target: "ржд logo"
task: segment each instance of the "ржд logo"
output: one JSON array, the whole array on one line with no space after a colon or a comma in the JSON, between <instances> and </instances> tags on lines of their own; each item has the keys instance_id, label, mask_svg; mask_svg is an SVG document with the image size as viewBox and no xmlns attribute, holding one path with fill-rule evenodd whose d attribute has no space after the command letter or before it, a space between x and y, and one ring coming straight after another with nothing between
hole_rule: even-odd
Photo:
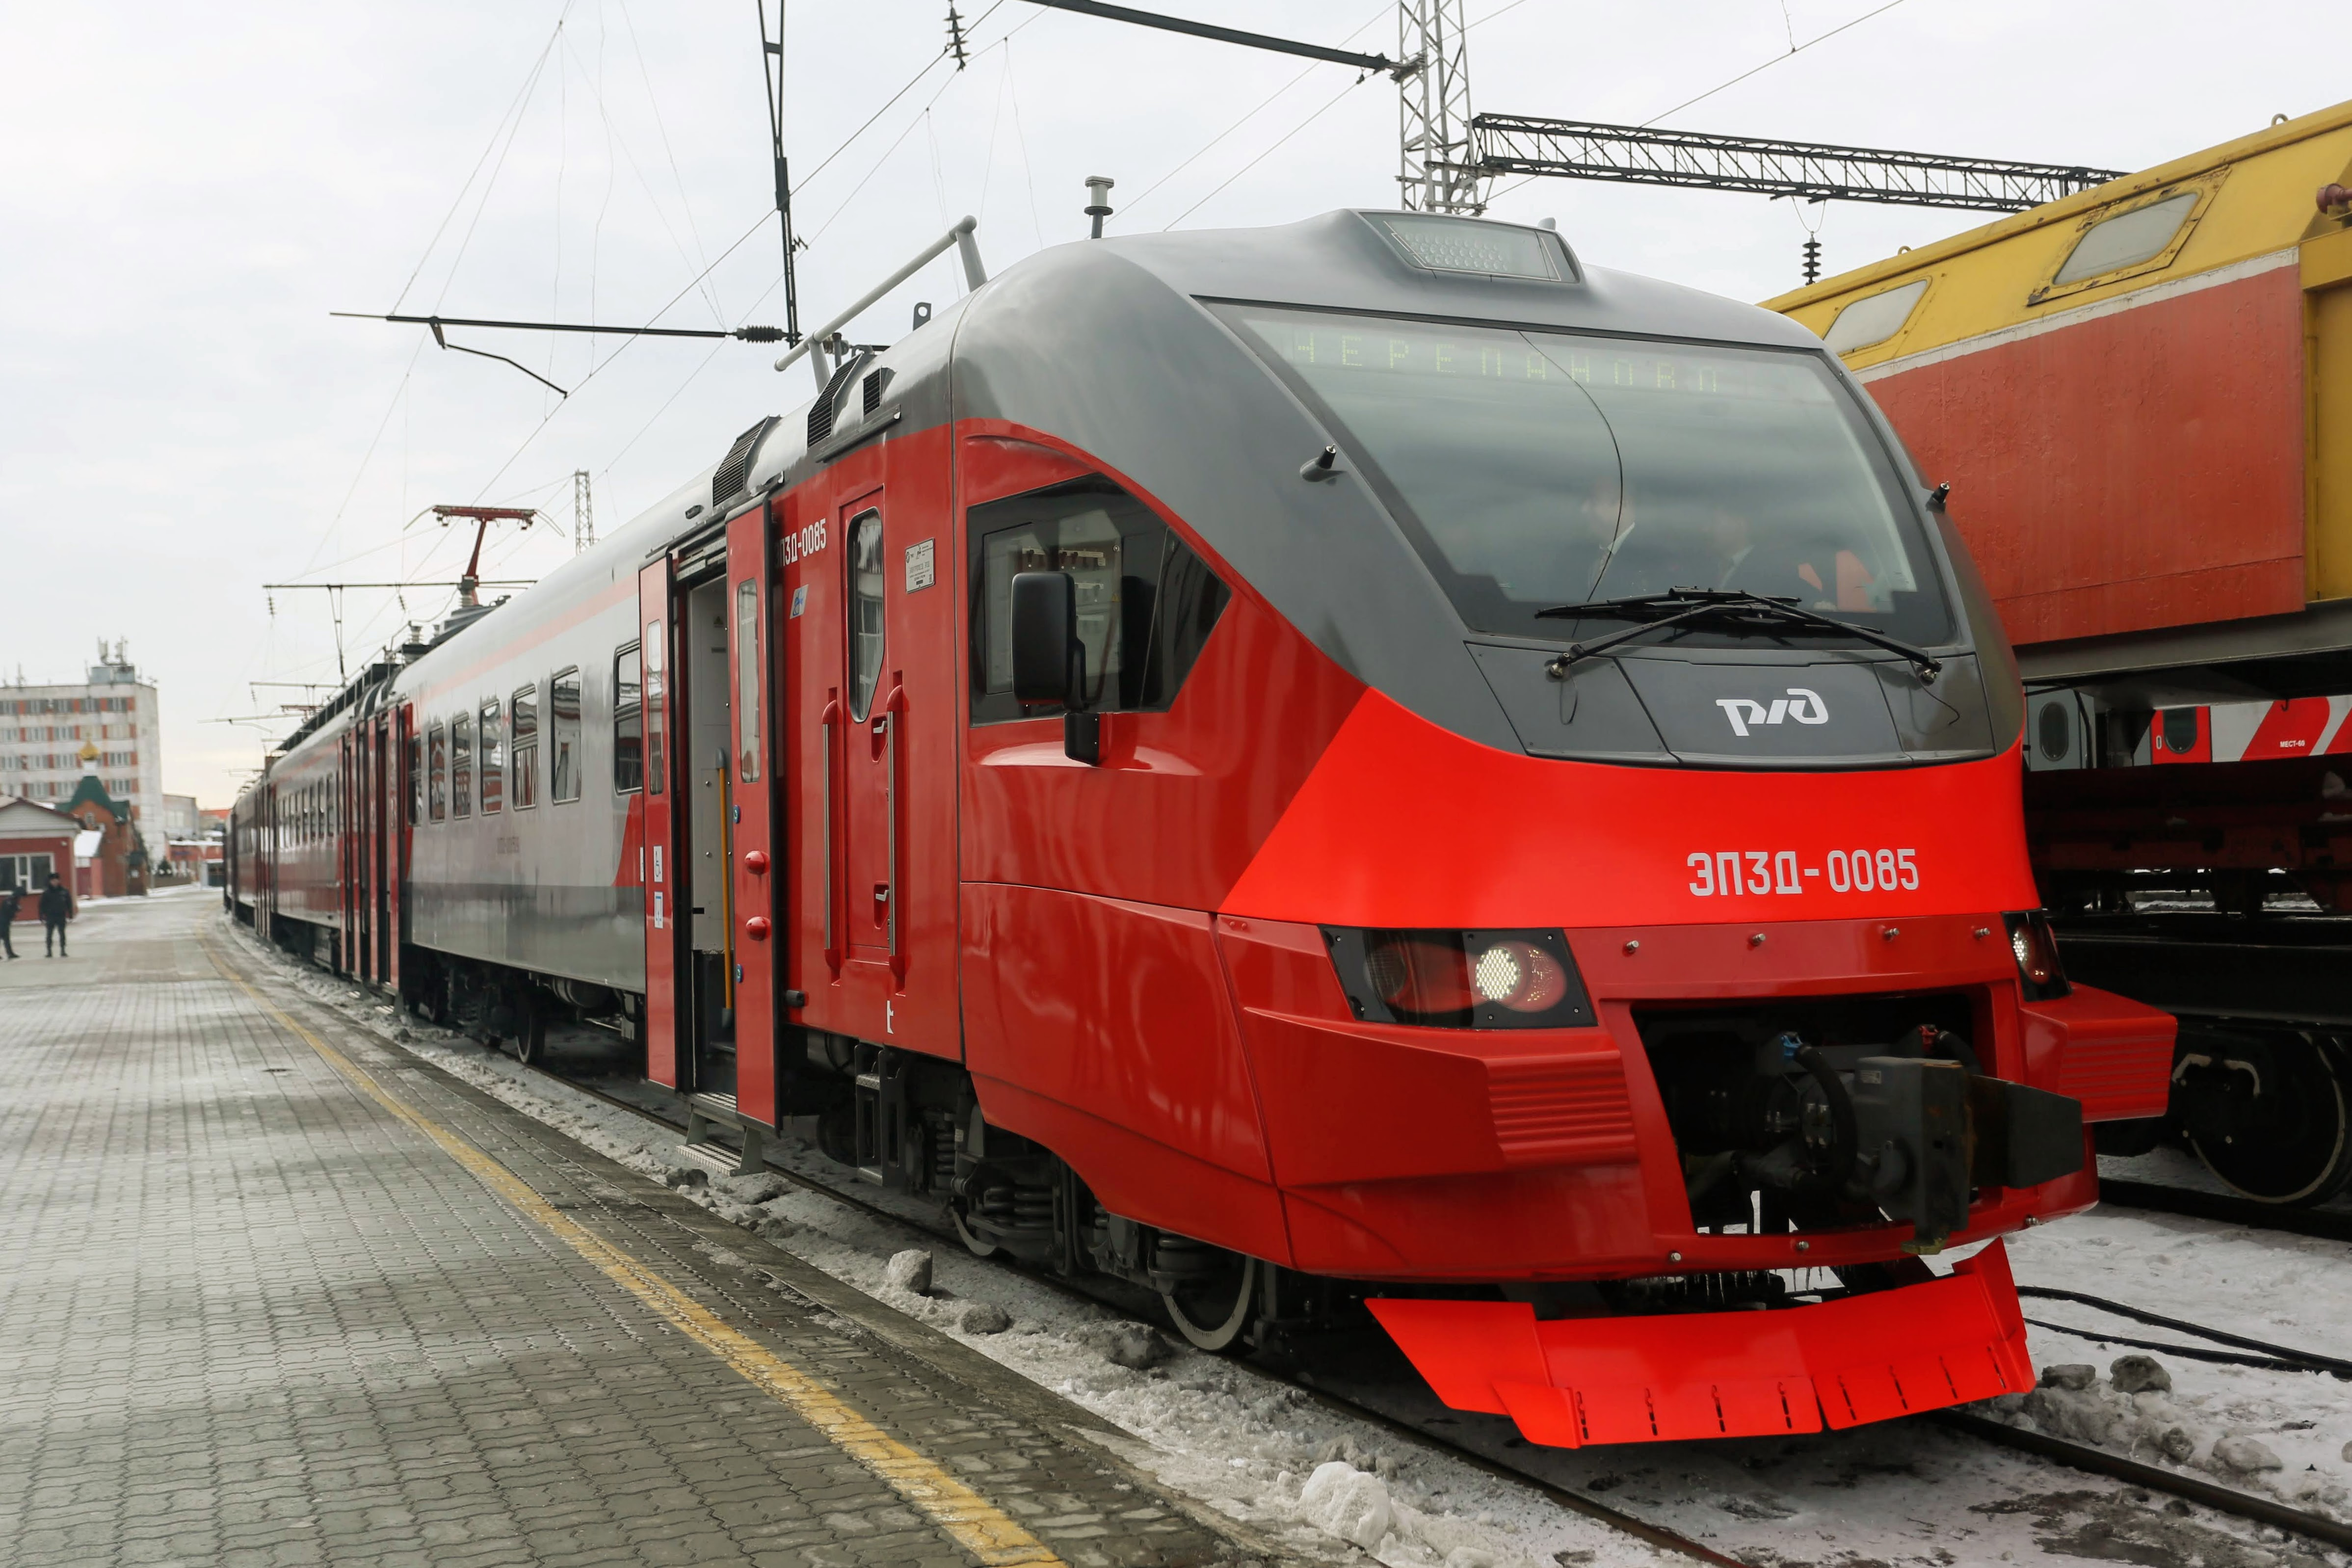
<instances>
[{"instance_id":1,"label":"\u0440\u0436\u0434 logo","mask_svg":"<svg viewBox=\"0 0 2352 1568\"><path fill-rule=\"evenodd\" d=\"M1810 689L1790 688L1786 697L1773 700L1768 708L1759 701L1737 697L1716 700L1737 735L1746 738L1752 724L1778 725L1786 719L1811 725L1825 724L1830 717L1821 695Z\"/></svg>"}]
</instances>

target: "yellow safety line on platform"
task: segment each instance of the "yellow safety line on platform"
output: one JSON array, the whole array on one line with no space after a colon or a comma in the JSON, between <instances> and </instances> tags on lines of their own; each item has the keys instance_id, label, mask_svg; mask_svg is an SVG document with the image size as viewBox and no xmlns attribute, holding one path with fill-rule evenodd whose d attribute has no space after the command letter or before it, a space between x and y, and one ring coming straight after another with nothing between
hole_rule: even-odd
<instances>
[{"instance_id":1,"label":"yellow safety line on platform","mask_svg":"<svg viewBox=\"0 0 2352 1568\"><path fill-rule=\"evenodd\" d=\"M393 1115L422 1132L514 1207L563 1240L586 1259L749 1381L780 1401L929 1518L990 1568L1059 1564L1063 1560L995 1506L926 1457L890 1436L803 1371L730 1326L662 1276L569 1218L498 1161L389 1092L362 1068L262 995L200 940L214 965L264 1009Z\"/></svg>"}]
</instances>

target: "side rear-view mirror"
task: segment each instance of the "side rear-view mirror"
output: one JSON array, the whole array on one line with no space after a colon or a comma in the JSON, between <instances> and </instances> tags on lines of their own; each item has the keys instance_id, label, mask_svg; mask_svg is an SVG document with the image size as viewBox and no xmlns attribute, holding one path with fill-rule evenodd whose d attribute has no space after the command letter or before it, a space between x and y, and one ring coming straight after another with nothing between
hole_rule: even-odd
<instances>
[{"instance_id":1,"label":"side rear-view mirror","mask_svg":"<svg viewBox=\"0 0 2352 1568\"><path fill-rule=\"evenodd\" d=\"M1021 703L1076 706L1075 699L1082 695L1084 654L1076 637L1074 581L1068 574L1056 572L1023 572L1013 577L1011 602L1011 637L1013 693Z\"/></svg>"},{"instance_id":2,"label":"side rear-view mirror","mask_svg":"<svg viewBox=\"0 0 2352 1568\"><path fill-rule=\"evenodd\" d=\"M1067 573L1029 572L1015 574L1012 583L1011 632L1013 693L1023 704L1054 704L1063 707L1066 755L1089 765L1098 765L1101 753L1101 716L1086 710L1087 676L1085 649L1076 634L1075 584Z\"/></svg>"}]
</instances>

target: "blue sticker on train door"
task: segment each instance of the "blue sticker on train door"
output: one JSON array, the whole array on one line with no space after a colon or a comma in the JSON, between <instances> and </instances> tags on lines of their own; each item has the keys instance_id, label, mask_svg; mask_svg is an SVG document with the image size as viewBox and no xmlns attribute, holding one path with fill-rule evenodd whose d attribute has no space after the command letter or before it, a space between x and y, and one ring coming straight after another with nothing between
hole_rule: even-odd
<instances>
[{"instance_id":1,"label":"blue sticker on train door","mask_svg":"<svg viewBox=\"0 0 2352 1568\"><path fill-rule=\"evenodd\" d=\"M807 594L807 586L804 584L795 587L793 596L788 618L799 618L804 611Z\"/></svg>"}]
</instances>

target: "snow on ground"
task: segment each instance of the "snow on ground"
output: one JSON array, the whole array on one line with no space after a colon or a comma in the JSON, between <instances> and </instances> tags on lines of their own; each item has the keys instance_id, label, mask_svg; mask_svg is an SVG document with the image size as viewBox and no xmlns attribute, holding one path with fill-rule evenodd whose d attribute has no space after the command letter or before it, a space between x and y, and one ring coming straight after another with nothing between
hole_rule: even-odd
<instances>
[{"instance_id":1,"label":"snow on ground","mask_svg":"<svg viewBox=\"0 0 2352 1568\"><path fill-rule=\"evenodd\" d=\"M2191 1336L2117 1318L2073 1302L2026 1300L2027 1318L2084 1332L2030 1330L2037 1364L2089 1363L2099 1371L2102 1385L2076 1397L2045 1396L2036 1402L2036 1426L2156 1464L2179 1458L2224 1482L2340 1519L2352 1519L2352 1386L2327 1375L2214 1364L2158 1352L2137 1353L2098 1334L2216 1349ZM2105 1208L2010 1238L2010 1254L2020 1284L2071 1289L2291 1348L2352 1362L2352 1251L2341 1243L2146 1211ZM2170 1391L2119 1394L2108 1374L2114 1362L2131 1353L2152 1354L2170 1376ZM2236 1439L2252 1439L2276 1458L2278 1468L2249 1469L2229 1458L2261 1460Z\"/></svg>"},{"instance_id":2,"label":"snow on ground","mask_svg":"<svg viewBox=\"0 0 2352 1568\"><path fill-rule=\"evenodd\" d=\"M1254 1367L1139 1334L1130 1321L932 1237L911 1204L904 1226L767 1175L683 1188L688 1196L827 1272L1103 1416L1152 1447L1143 1463L1165 1483L1293 1542L1353 1540L1395 1568L1643 1564L1677 1560L1454 1458L1343 1415ZM1404 1419L1424 1419L1472 1451L1586 1494L1758 1565L1995 1563L2037 1558L2251 1568L2347 1561L2265 1529L2152 1501L2146 1494L1913 1421L1804 1437L1565 1450L1529 1449L1502 1418L1438 1413L1424 1389L1351 1388L1330 1377L1324 1385ZM2090 1364L2097 1384L2009 1397L1986 1412L2166 1466L2165 1434L2186 1433L2188 1468L2339 1518L2352 1518L2352 1388L2326 1377L2204 1363L2156 1352L2173 1382L2169 1394L2118 1394L2107 1373L2126 1348L2036 1327L2029 1334L2037 1366ZM2101 1210L2010 1238L2019 1282L2069 1289L2352 1361L2352 1253L2337 1244L2136 1211ZM258 944L231 926L284 980L520 1110L657 1181L677 1172L680 1135L438 1029L398 1017L388 1005ZM2029 1318L2158 1342L2182 1337L2059 1302L2028 1301ZM612 1037L586 1027L551 1032L550 1047L572 1070L618 1060ZM888 1281L891 1257L913 1247L933 1254L933 1292L919 1296ZM810 1146L771 1146L772 1162L831 1184L843 1173ZM2242 1469L2225 1457L2262 1463L2247 1438L2276 1456L2279 1468Z\"/></svg>"}]
</instances>

